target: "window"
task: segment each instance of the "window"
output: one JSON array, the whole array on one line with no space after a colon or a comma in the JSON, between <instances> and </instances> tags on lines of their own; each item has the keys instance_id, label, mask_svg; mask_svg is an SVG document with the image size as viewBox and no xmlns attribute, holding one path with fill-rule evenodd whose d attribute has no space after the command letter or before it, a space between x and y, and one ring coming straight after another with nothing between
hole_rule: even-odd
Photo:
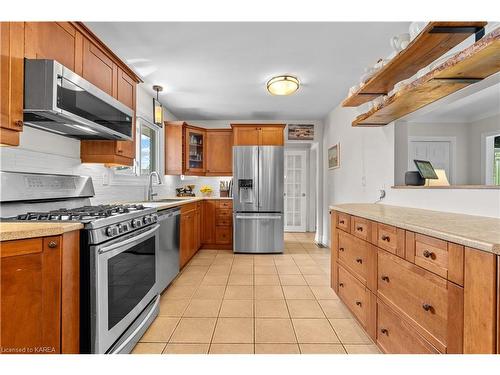
<instances>
[{"instance_id":1,"label":"window","mask_svg":"<svg viewBox=\"0 0 500 375\"><path fill-rule=\"evenodd\" d=\"M141 118L138 119L137 140L138 150L137 154L138 174L143 175L147 175L153 171L158 171L159 159L159 150L160 128L157 126L152 124Z\"/></svg>"}]
</instances>

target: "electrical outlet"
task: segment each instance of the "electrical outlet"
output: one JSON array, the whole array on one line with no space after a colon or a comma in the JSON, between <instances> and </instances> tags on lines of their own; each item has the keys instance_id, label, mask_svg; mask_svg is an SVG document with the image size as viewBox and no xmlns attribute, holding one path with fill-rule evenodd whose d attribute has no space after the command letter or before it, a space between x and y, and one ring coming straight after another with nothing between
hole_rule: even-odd
<instances>
[{"instance_id":1,"label":"electrical outlet","mask_svg":"<svg viewBox=\"0 0 500 375\"><path fill-rule=\"evenodd\" d=\"M109 174L110 173L106 172L104 174L103 172L102 181L102 185L104 186L108 186L109 184Z\"/></svg>"},{"instance_id":2,"label":"electrical outlet","mask_svg":"<svg viewBox=\"0 0 500 375\"><path fill-rule=\"evenodd\" d=\"M386 191L383 189L382 189L378 192L380 192L379 200L380 200L384 199L386 195Z\"/></svg>"},{"instance_id":3,"label":"electrical outlet","mask_svg":"<svg viewBox=\"0 0 500 375\"><path fill-rule=\"evenodd\" d=\"M366 176L362 176L361 183L364 188L366 185Z\"/></svg>"}]
</instances>

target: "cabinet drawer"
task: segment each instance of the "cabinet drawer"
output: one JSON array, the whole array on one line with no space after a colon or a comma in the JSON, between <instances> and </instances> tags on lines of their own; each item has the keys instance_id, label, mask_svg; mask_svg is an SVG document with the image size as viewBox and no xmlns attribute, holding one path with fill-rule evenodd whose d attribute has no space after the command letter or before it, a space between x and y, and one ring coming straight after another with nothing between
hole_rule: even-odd
<instances>
[{"instance_id":1,"label":"cabinet drawer","mask_svg":"<svg viewBox=\"0 0 500 375\"><path fill-rule=\"evenodd\" d=\"M221 217L217 217L216 220L216 226L232 227L232 218Z\"/></svg>"},{"instance_id":2,"label":"cabinet drawer","mask_svg":"<svg viewBox=\"0 0 500 375\"><path fill-rule=\"evenodd\" d=\"M337 218L336 227L345 231L349 233L350 231L350 215L343 213L339 212L338 211L336 216Z\"/></svg>"},{"instance_id":3,"label":"cabinet drawer","mask_svg":"<svg viewBox=\"0 0 500 375\"><path fill-rule=\"evenodd\" d=\"M233 205L231 200L218 200L217 203L217 208L222 209L227 209L232 210Z\"/></svg>"},{"instance_id":4,"label":"cabinet drawer","mask_svg":"<svg viewBox=\"0 0 500 375\"><path fill-rule=\"evenodd\" d=\"M351 232L353 235L366 241L370 241L371 233L371 223L369 220L362 218L353 216L352 218L351 216Z\"/></svg>"},{"instance_id":5,"label":"cabinet drawer","mask_svg":"<svg viewBox=\"0 0 500 375\"><path fill-rule=\"evenodd\" d=\"M339 296L361 323L365 327L369 316L369 292L362 283L349 273L346 269L339 265L338 270L339 277L338 292Z\"/></svg>"},{"instance_id":6,"label":"cabinet drawer","mask_svg":"<svg viewBox=\"0 0 500 375\"><path fill-rule=\"evenodd\" d=\"M398 228L385 224L377 223L377 246L403 258L405 254L405 230Z\"/></svg>"},{"instance_id":7,"label":"cabinet drawer","mask_svg":"<svg viewBox=\"0 0 500 375\"><path fill-rule=\"evenodd\" d=\"M352 271L355 276L360 280L363 285L367 285L368 274L370 259L370 252L371 248L370 244L351 235L343 232L339 232L339 249L338 253L339 261L347 268Z\"/></svg>"},{"instance_id":8,"label":"cabinet drawer","mask_svg":"<svg viewBox=\"0 0 500 375\"><path fill-rule=\"evenodd\" d=\"M226 218L231 218L233 214L231 209L223 209L217 208L216 211L216 215L217 217Z\"/></svg>"},{"instance_id":9,"label":"cabinet drawer","mask_svg":"<svg viewBox=\"0 0 500 375\"><path fill-rule=\"evenodd\" d=\"M232 243L232 228L230 227L216 227L216 243L219 244L228 244Z\"/></svg>"},{"instance_id":10,"label":"cabinet drawer","mask_svg":"<svg viewBox=\"0 0 500 375\"><path fill-rule=\"evenodd\" d=\"M450 340L453 350L461 345L456 343L461 340L460 328L463 324L463 296L463 288L457 286L440 277L429 272L420 267L381 250L378 251L378 297L413 324L416 330L441 351L445 352Z\"/></svg>"},{"instance_id":11,"label":"cabinet drawer","mask_svg":"<svg viewBox=\"0 0 500 375\"><path fill-rule=\"evenodd\" d=\"M396 354L436 354L440 352L435 348L422 337L407 323L389 308L379 301L377 302L377 343L385 353Z\"/></svg>"},{"instance_id":12,"label":"cabinet drawer","mask_svg":"<svg viewBox=\"0 0 500 375\"><path fill-rule=\"evenodd\" d=\"M445 278L447 277L448 259L448 249L447 242L422 235L416 234L415 239L415 264L420 266Z\"/></svg>"}]
</instances>

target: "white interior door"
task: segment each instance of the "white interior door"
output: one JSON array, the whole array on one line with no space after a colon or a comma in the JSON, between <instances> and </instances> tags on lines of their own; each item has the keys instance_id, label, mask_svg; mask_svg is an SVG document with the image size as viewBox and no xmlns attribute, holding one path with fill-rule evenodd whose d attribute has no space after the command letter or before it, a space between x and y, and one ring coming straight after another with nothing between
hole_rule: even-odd
<instances>
[{"instance_id":1,"label":"white interior door","mask_svg":"<svg viewBox=\"0 0 500 375\"><path fill-rule=\"evenodd\" d=\"M413 160L426 160L431 162L432 166L436 169L444 169L450 183L452 183L451 164L451 142L447 141L410 141L408 164L409 170L417 170Z\"/></svg>"},{"instance_id":2,"label":"white interior door","mask_svg":"<svg viewBox=\"0 0 500 375\"><path fill-rule=\"evenodd\" d=\"M307 168L306 163L307 151L303 150L285 150L285 157L285 226L284 224L285 231L292 232L306 232L306 221L307 181Z\"/></svg>"}]
</instances>

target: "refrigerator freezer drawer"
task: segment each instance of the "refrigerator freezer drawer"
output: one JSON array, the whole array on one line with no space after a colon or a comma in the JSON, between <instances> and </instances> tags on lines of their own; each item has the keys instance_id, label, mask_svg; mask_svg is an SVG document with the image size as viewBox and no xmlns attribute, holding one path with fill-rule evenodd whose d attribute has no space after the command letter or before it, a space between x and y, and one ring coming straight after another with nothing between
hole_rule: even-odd
<instances>
[{"instance_id":1,"label":"refrigerator freezer drawer","mask_svg":"<svg viewBox=\"0 0 500 375\"><path fill-rule=\"evenodd\" d=\"M234 213L234 227L233 232L234 252L251 253L282 253L284 249L284 226L283 215L280 213L261 213L256 212L252 213Z\"/></svg>"}]
</instances>

